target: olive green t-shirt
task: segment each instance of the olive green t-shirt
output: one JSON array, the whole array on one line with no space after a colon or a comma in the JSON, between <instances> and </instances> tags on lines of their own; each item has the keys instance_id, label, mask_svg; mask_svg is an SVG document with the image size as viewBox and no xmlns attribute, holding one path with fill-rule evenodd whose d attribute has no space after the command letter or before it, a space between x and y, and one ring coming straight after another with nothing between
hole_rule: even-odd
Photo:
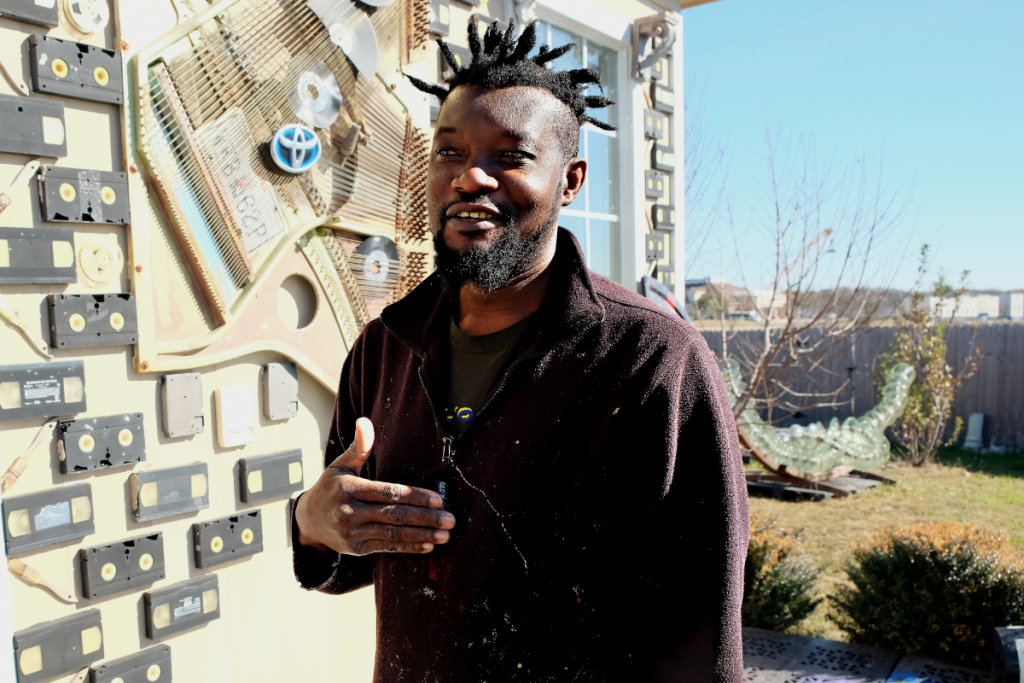
<instances>
[{"instance_id":1,"label":"olive green t-shirt","mask_svg":"<svg viewBox=\"0 0 1024 683\"><path fill-rule=\"evenodd\" d=\"M505 329L488 335L473 336L462 331L453 319L450 325L450 359L449 390L445 411L446 428L449 433L454 435L463 433L473 417L482 407L488 396L510 364L509 355L514 344L528 321L529 317Z\"/></svg>"}]
</instances>

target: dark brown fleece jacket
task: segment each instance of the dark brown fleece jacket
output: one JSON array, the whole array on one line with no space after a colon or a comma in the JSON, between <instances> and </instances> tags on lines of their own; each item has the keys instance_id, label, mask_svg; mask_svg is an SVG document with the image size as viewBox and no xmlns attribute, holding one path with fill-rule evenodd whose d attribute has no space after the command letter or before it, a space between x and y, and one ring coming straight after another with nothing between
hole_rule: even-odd
<instances>
[{"instance_id":1,"label":"dark brown fleece jacket","mask_svg":"<svg viewBox=\"0 0 1024 683\"><path fill-rule=\"evenodd\" d=\"M376 441L363 476L436 490L439 478L449 482L450 508L458 521L450 541L428 554L380 554L364 557L343 556L332 565L311 550L295 545L295 573L304 587L337 594L374 583L377 609L376 681L475 683L484 681L737 682L743 680L740 613L748 524L746 490L733 418L715 361L702 337L689 325L628 290L587 270L575 238L560 228L551 290L512 351L513 364L452 450L456 471L442 467L449 325L453 306L434 275L368 325L345 361L324 463L330 463L352 443L356 417L367 416L375 426Z\"/></svg>"}]
</instances>

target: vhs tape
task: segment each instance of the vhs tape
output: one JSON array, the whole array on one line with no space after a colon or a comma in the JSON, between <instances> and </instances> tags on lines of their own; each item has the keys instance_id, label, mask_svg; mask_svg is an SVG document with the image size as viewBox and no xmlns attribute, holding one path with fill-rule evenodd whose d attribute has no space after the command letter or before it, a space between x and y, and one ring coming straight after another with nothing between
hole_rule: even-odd
<instances>
[{"instance_id":1,"label":"vhs tape","mask_svg":"<svg viewBox=\"0 0 1024 683\"><path fill-rule=\"evenodd\" d=\"M0 16L7 16L16 20L43 26L55 27L59 24L57 0L0 0Z\"/></svg>"},{"instance_id":2,"label":"vhs tape","mask_svg":"<svg viewBox=\"0 0 1024 683\"><path fill-rule=\"evenodd\" d=\"M209 507L208 467L206 463L193 463L187 465L151 470L132 474L130 478L133 515L135 520L140 522L188 513Z\"/></svg>"},{"instance_id":3,"label":"vhs tape","mask_svg":"<svg viewBox=\"0 0 1024 683\"><path fill-rule=\"evenodd\" d=\"M214 620L220 617L218 579L216 573L190 579L159 590L149 591L144 594L144 606L147 638L156 640Z\"/></svg>"},{"instance_id":4,"label":"vhs tape","mask_svg":"<svg viewBox=\"0 0 1024 683\"><path fill-rule=\"evenodd\" d=\"M127 174L120 172L108 172L43 165L39 177L39 188L42 205L43 220L50 222L63 222L124 225L130 223Z\"/></svg>"},{"instance_id":5,"label":"vhs tape","mask_svg":"<svg viewBox=\"0 0 1024 683\"><path fill-rule=\"evenodd\" d=\"M0 152L36 156L60 158L67 155L66 132L64 116L64 103L60 101L16 96L0 95Z\"/></svg>"},{"instance_id":6,"label":"vhs tape","mask_svg":"<svg viewBox=\"0 0 1024 683\"><path fill-rule=\"evenodd\" d=\"M33 91L90 101L123 105L122 58L117 51L42 35L31 35L29 39L31 82Z\"/></svg>"},{"instance_id":7,"label":"vhs tape","mask_svg":"<svg viewBox=\"0 0 1024 683\"><path fill-rule=\"evenodd\" d=\"M49 362L0 366L0 422L41 417L45 418L75 414L87 409L84 376L84 360L55 360Z\"/></svg>"},{"instance_id":8,"label":"vhs tape","mask_svg":"<svg viewBox=\"0 0 1024 683\"><path fill-rule=\"evenodd\" d=\"M650 95L654 109L663 113L668 114L674 113L674 93L672 89L665 86L656 81L652 81Z\"/></svg>"},{"instance_id":9,"label":"vhs tape","mask_svg":"<svg viewBox=\"0 0 1024 683\"><path fill-rule=\"evenodd\" d=\"M646 259L648 262L668 260L668 236L665 232L657 230L644 236L646 249L645 250Z\"/></svg>"},{"instance_id":10,"label":"vhs tape","mask_svg":"<svg viewBox=\"0 0 1024 683\"><path fill-rule=\"evenodd\" d=\"M69 228L0 228L0 284L34 284L73 283L77 281L76 263L73 230Z\"/></svg>"},{"instance_id":11,"label":"vhs tape","mask_svg":"<svg viewBox=\"0 0 1024 683\"><path fill-rule=\"evenodd\" d=\"M146 460L143 413L129 413L110 416L61 421L58 425L58 454L62 474L72 474L105 468L129 465Z\"/></svg>"},{"instance_id":12,"label":"vhs tape","mask_svg":"<svg viewBox=\"0 0 1024 683\"><path fill-rule=\"evenodd\" d=\"M652 170L645 170L645 197L649 199L661 199L665 197L667 187L665 174L661 172Z\"/></svg>"},{"instance_id":13,"label":"vhs tape","mask_svg":"<svg viewBox=\"0 0 1024 683\"><path fill-rule=\"evenodd\" d=\"M94 665L90 671L90 683L168 683L172 682L171 651L169 645L158 645L134 654L104 663L98 666Z\"/></svg>"},{"instance_id":14,"label":"vhs tape","mask_svg":"<svg viewBox=\"0 0 1024 683\"><path fill-rule=\"evenodd\" d=\"M668 120L665 115L653 109L644 109L644 134L647 139L661 140L666 142L669 140L668 131Z\"/></svg>"},{"instance_id":15,"label":"vhs tape","mask_svg":"<svg viewBox=\"0 0 1024 683\"><path fill-rule=\"evenodd\" d=\"M245 504L294 493L303 489L302 450L294 449L265 456L239 459L239 466L241 499Z\"/></svg>"},{"instance_id":16,"label":"vhs tape","mask_svg":"<svg viewBox=\"0 0 1024 683\"><path fill-rule=\"evenodd\" d=\"M118 593L165 578L165 558L162 531L157 533L100 546L79 549L79 553L84 597L91 599Z\"/></svg>"},{"instance_id":17,"label":"vhs tape","mask_svg":"<svg viewBox=\"0 0 1024 683\"><path fill-rule=\"evenodd\" d=\"M85 536L95 532L91 484L79 483L34 493L4 497L2 505L6 548L9 555Z\"/></svg>"},{"instance_id":18,"label":"vhs tape","mask_svg":"<svg viewBox=\"0 0 1024 683\"><path fill-rule=\"evenodd\" d=\"M39 624L14 634L14 650L18 683L36 683L79 671L104 657L103 637L100 609L90 609L65 618Z\"/></svg>"},{"instance_id":19,"label":"vhs tape","mask_svg":"<svg viewBox=\"0 0 1024 683\"><path fill-rule=\"evenodd\" d=\"M676 213L673 206L668 206L657 204L652 205L652 216L653 228L661 230L674 230L676 223Z\"/></svg>"},{"instance_id":20,"label":"vhs tape","mask_svg":"<svg viewBox=\"0 0 1024 683\"><path fill-rule=\"evenodd\" d=\"M670 173L675 170L675 158L673 148L657 143L655 143L651 152L651 165L654 170Z\"/></svg>"},{"instance_id":21,"label":"vhs tape","mask_svg":"<svg viewBox=\"0 0 1024 683\"><path fill-rule=\"evenodd\" d=\"M193 524L194 563L196 568L202 569L218 565L244 557L253 555L263 551L261 510L254 510L223 518Z\"/></svg>"},{"instance_id":22,"label":"vhs tape","mask_svg":"<svg viewBox=\"0 0 1024 683\"><path fill-rule=\"evenodd\" d=\"M73 348L135 344L138 340L138 329L135 296L130 293L113 294L51 294L48 298L49 303L51 344L55 348Z\"/></svg>"}]
</instances>

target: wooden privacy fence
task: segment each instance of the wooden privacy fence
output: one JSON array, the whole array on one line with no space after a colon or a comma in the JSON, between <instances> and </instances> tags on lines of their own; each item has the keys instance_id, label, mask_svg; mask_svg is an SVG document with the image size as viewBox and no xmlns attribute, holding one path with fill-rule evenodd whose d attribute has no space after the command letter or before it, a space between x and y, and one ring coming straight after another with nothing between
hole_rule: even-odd
<instances>
[{"instance_id":1,"label":"wooden privacy fence","mask_svg":"<svg viewBox=\"0 0 1024 683\"><path fill-rule=\"evenodd\" d=\"M984 445L1006 446L1024 452L1024 323L992 323L980 325L975 334L967 324L955 324L947 330L948 364L959 370L974 341L981 349L982 360L978 371L959 391L955 400L954 415L963 418L965 428L958 441L963 442L968 416L973 413L985 413ZM834 416L841 421L850 415L859 416L878 402L873 377L878 356L889 348L896 331L894 327L870 328L840 349L824 365L792 388L795 392L806 392L833 389L849 378L851 384L838 399L848 404L837 407L820 407L804 411L795 418L781 421L780 425L803 424L819 421L826 423ZM720 358L722 342L721 330L705 329L700 330L712 351ZM763 331L745 330L736 332L736 336L746 335L750 343L756 343ZM951 435L953 419L947 429ZM730 346L739 342L730 338Z\"/></svg>"}]
</instances>

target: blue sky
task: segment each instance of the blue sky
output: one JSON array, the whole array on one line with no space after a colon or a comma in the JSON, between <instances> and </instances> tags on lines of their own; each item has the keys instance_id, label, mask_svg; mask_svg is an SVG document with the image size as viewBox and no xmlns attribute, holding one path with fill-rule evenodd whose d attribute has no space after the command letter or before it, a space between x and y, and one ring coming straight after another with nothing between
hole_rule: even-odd
<instances>
[{"instance_id":1,"label":"blue sky","mask_svg":"<svg viewBox=\"0 0 1024 683\"><path fill-rule=\"evenodd\" d=\"M933 245L934 266L951 273L969 268L972 288L1024 289L1024 0L772 0L721 0L683 12L685 78L690 109L699 108L707 141L725 151L727 179L722 185L734 208L735 234L742 236L750 215L764 207L764 168L766 129L785 142L813 139L819 158L832 154L835 169L851 168L858 156L874 169L881 160L884 179L907 200L905 217L894 230L883 255L898 267L894 284L908 288L914 280L914 253L923 241ZM717 274L736 278L735 247L725 246L720 260L716 231L728 243L730 231L717 224L699 254L687 249L687 278ZM761 266L756 248L747 243L740 259L749 281Z\"/></svg>"}]
</instances>

